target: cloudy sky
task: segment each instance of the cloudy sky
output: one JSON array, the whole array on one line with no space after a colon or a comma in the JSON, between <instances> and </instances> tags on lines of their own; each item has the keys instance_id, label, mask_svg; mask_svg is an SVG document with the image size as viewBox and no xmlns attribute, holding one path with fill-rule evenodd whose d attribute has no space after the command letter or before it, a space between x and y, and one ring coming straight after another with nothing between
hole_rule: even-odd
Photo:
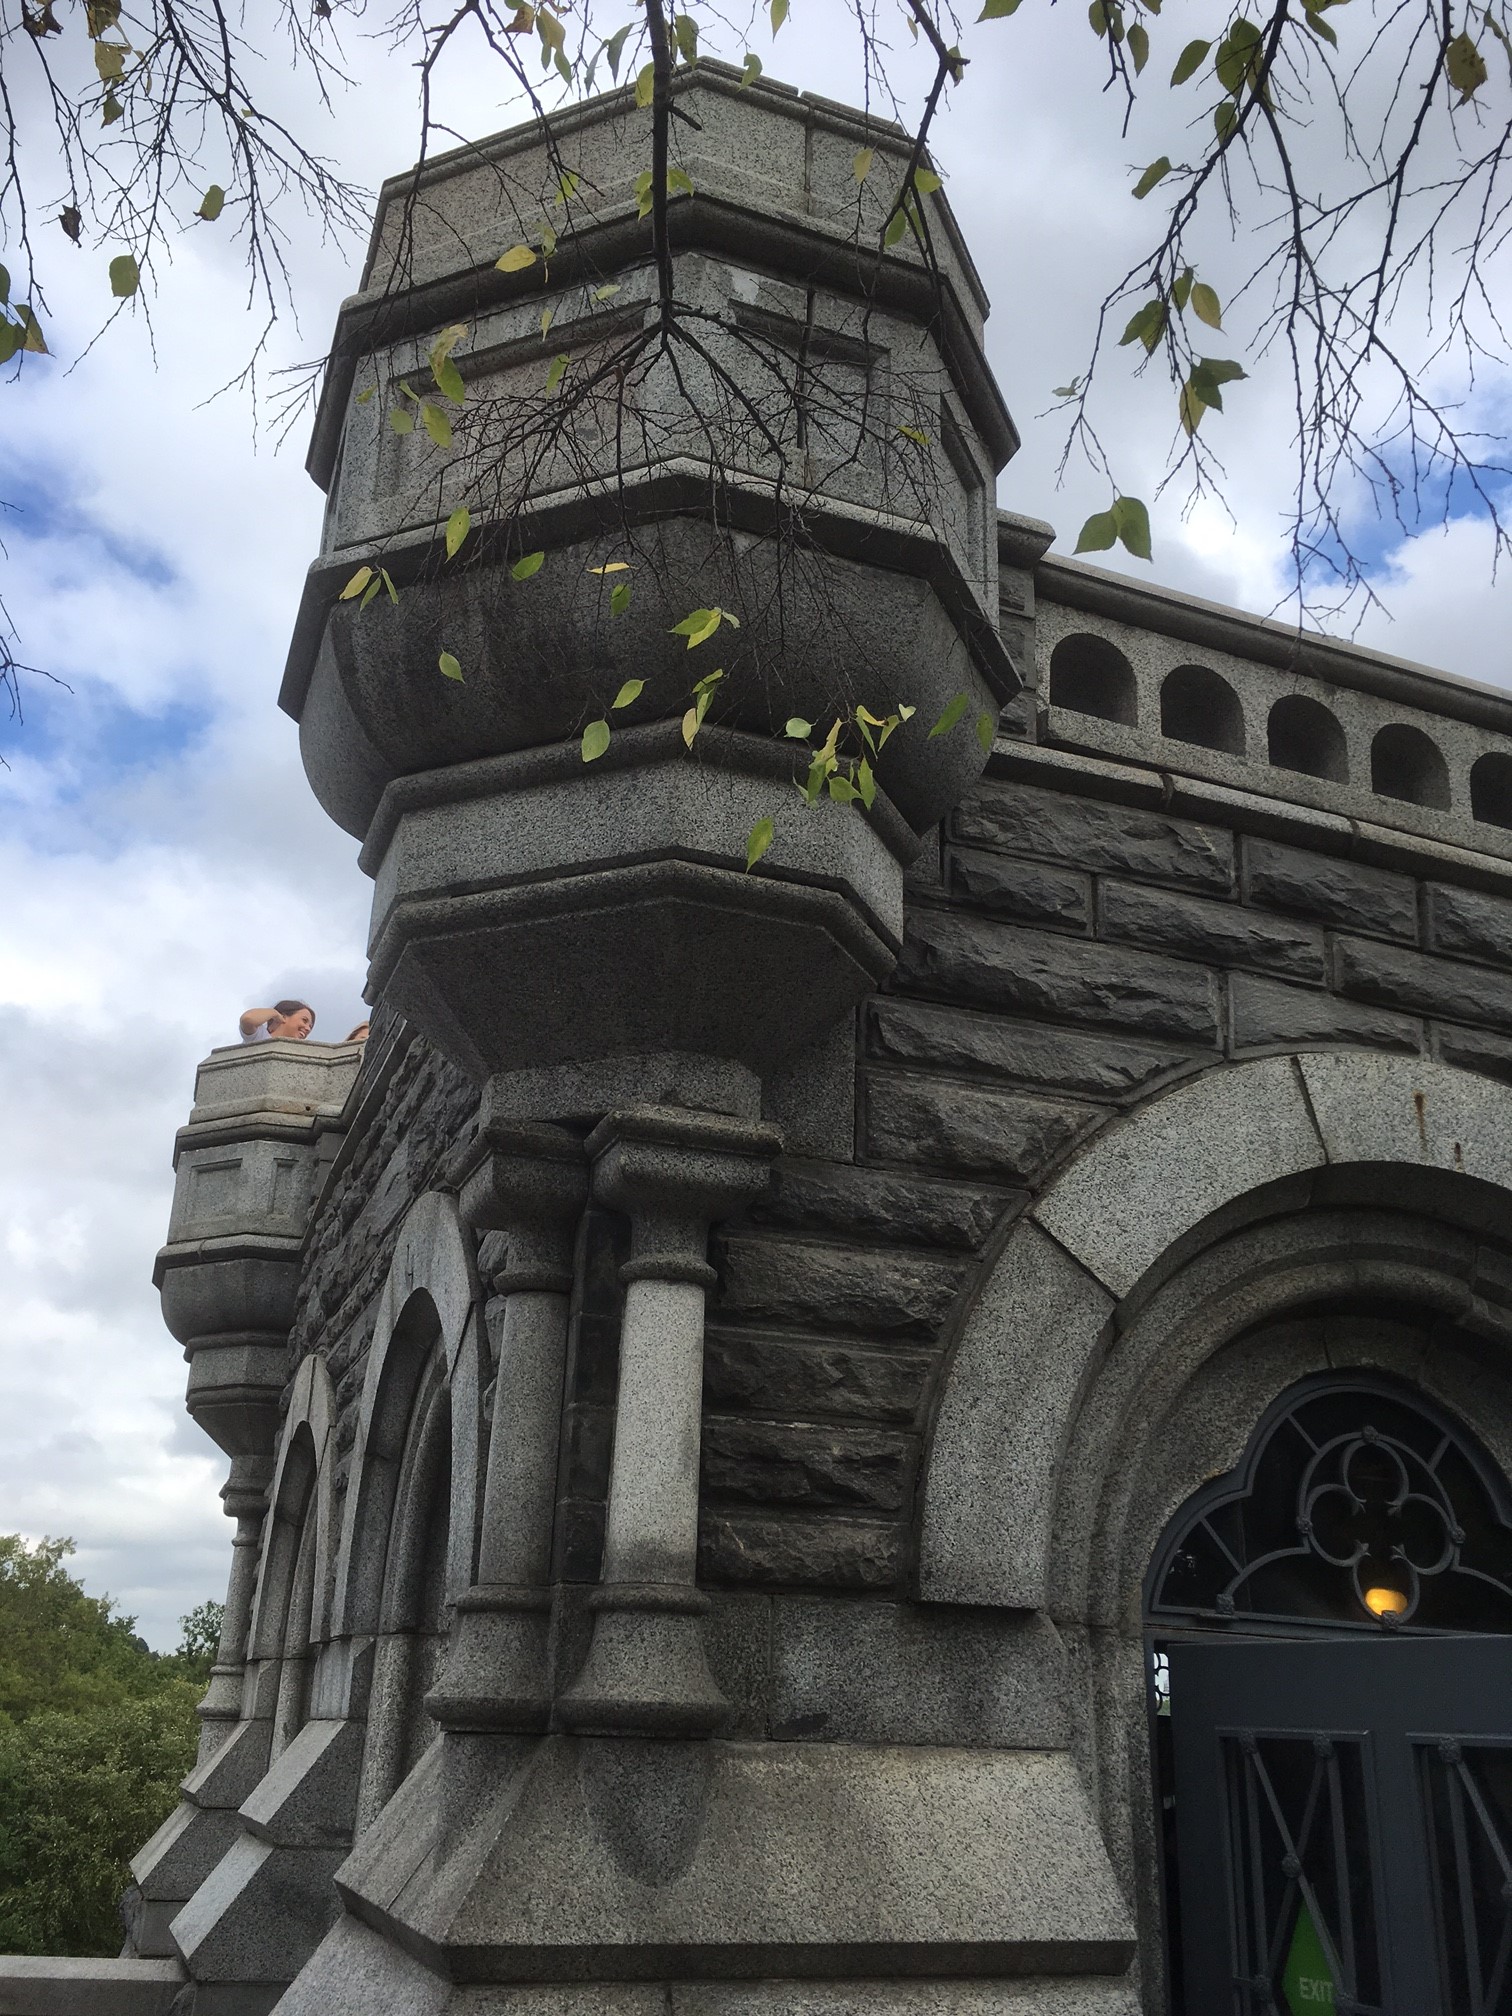
<instances>
[{"instance_id":1,"label":"cloudy sky","mask_svg":"<svg viewBox=\"0 0 1512 2016\"><path fill-rule=\"evenodd\" d=\"M274 703L302 574L317 545L321 499L303 471L303 432L277 453L245 396L203 402L243 362L252 338L239 259L228 231L203 228L182 239L153 299L155 350L142 315L126 315L77 363L102 314L106 247L52 260L53 362L29 362L19 384L5 383L0 494L9 506L0 584L25 653L69 684L27 683L25 721L0 723L0 1105L0 1531L74 1535L83 1579L137 1615L151 1643L172 1646L183 1610L224 1590L228 1532L216 1497L226 1465L183 1414L183 1360L161 1325L149 1274L169 1216L172 1132L188 1113L196 1060L234 1035L237 1010L290 992L309 998L335 1036L359 1018L368 891L351 842L321 815L303 782L294 728ZM1180 144L1161 94L1125 139L1112 101L1067 83L1090 75L1083 10L1030 0L1016 20L968 30L972 66L935 149L994 305L990 353L1025 440L999 491L1002 504L1056 522L1068 551L1084 516L1108 503L1105 485L1078 468L1057 491L1049 389L1078 371L1099 286L1135 252L1129 170ZM1260 370L1222 419L1230 509L1158 510L1153 578L1254 609L1271 609L1285 585L1286 387ZM1468 516L1408 543L1359 518L1389 615L1368 616L1361 637L1397 654L1512 687L1512 589L1492 586L1485 532ZM404 165L414 131L412 71L358 37L348 47L361 86L337 100L322 144L365 186ZM277 332L274 363L318 354L362 252L291 221L290 261L299 322ZM778 46L756 36L770 72L842 98L855 95L840 0L797 0ZM1135 386L1122 352L1108 428L1124 488L1152 496L1170 443L1171 400ZM485 69L454 78L445 112L459 130L479 135L513 116ZM1475 390L1443 381L1487 430L1504 431L1510 401L1492 373ZM1173 0L1160 21L1152 74L1196 31ZM274 99L292 90L280 62L266 80Z\"/></svg>"}]
</instances>

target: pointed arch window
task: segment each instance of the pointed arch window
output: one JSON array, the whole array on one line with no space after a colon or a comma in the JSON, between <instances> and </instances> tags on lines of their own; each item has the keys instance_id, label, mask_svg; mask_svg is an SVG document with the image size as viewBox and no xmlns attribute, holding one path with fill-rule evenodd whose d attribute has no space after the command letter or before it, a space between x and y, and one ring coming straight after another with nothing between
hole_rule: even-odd
<instances>
[{"instance_id":1,"label":"pointed arch window","mask_svg":"<svg viewBox=\"0 0 1512 2016\"><path fill-rule=\"evenodd\" d=\"M1512 1511L1499 1473L1466 1433L1422 1397L1385 1379L1312 1380L1286 1394L1261 1421L1238 1467L1198 1492L1173 1524L1151 1571L1149 1613L1152 1624L1285 1629L1512 1632Z\"/></svg>"}]
</instances>

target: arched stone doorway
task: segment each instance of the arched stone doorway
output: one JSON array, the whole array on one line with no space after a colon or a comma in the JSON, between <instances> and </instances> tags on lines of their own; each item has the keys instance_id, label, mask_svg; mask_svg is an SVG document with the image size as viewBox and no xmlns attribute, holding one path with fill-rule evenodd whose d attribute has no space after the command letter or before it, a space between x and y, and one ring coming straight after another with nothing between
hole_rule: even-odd
<instances>
[{"instance_id":1,"label":"arched stone doorway","mask_svg":"<svg viewBox=\"0 0 1512 2016\"><path fill-rule=\"evenodd\" d=\"M1174 1517L1151 1565L1145 1599L1167 1997L1173 2016L1231 2007L1237 2016L1306 2015L1313 2009L1490 2016L1512 2004L1512 1499L1505 1477L1465 1425L1406 1381L1359 1370L1304 1378L1267 1409L1235 1469L1205 1484ZM1362 1312L1334 1319L1362 1348L1382 1317Z\"/></svg>"}]
</instances>

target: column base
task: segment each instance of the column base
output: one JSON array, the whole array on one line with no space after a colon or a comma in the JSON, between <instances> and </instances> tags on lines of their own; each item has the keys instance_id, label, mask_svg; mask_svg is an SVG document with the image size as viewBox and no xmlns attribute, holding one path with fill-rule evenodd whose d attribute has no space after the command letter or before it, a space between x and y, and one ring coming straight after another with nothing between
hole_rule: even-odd
<instances>
[{"instance_id":1,"label":"column base","mask_svg":"<svg viewBox=\"0 0 1512 2016\"><path fill-rule=\"evenodd\" d=\"M700 1621L710 1605L696 1590L674 1585L607 1585L593 1592L589 1606L597 1612L592 1642L581 1673L557 1705L557 1725L576 1734L631 1734L686 1738L712 1735L727 1723L732 1711L708 1670Z\"/></svg>"},{"instance_id":2,"label":"column base","mask_svg":"<svg viewBox=\"0 0 1512 2016\"><path fill-rule=\"evenodd\" d=\"M549 1590L528 1587L487 1585L470 1588L457 1603L453 1640L442 1679L424 1698L428 1715L445 1729L476 1732L539 1733L549 1727L551 1700L548 1672L548 1645L551 1600Z\"/></svg>"}]
</instances>

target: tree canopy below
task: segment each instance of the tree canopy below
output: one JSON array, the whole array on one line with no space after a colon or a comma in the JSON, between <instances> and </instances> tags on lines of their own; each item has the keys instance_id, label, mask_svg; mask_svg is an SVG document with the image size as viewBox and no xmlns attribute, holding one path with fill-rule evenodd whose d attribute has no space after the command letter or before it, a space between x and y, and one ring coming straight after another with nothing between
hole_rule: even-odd
<instances>
[{"instance_id":1,"label":"tree canopy below","mask_svg":"<svg viewBox=\"0 0 1512 2016\"><path fill-rule=\"evenodd\" d=\"M195 1710L213 1658L219 1606L204 1604L184 1618L185 1641L173 1655L153 1654L109 1598L91 1597L63 1565L74 1549L70 1540L0 1535L0 1951L24 1954L107 1955L118 1951L123 1937L117 1903L130 1878L128 1859L168 1816L194 1756L198 1732Z\"/></svg>"}]
</instances>

